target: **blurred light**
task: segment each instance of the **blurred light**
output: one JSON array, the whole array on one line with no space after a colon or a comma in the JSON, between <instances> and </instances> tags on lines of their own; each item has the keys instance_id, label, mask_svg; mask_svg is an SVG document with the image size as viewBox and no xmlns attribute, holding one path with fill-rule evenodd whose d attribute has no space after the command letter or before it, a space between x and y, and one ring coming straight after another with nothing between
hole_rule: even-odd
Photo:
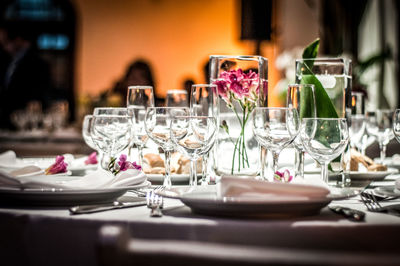
<instances>
[{"instance_id":1,"label":"blurred light","mask_svg":"<svg viewBox=\"0 0 400 266\"><path fill-rule=\"evenodd\" d=\"M54 34L56 35L50 34L42 34L38 36L37 43L38 48L44 50L63 50L67 49L69 44L69 40L68 36L61 34Z\"/></svg>"}]
</instances>

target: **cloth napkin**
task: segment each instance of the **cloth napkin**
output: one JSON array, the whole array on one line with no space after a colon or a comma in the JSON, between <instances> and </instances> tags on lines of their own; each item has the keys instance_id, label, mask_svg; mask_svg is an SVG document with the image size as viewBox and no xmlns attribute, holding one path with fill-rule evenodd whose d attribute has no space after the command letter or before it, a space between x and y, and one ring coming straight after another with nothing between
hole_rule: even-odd
<instances>
[{"instance_id":1,"label":"cloth napkin","mask_svg":"<svg viewBox=\"0 0 400 266\"><path fill-rule=\"evenodd\" d=\"M115 176L112 173L102 169L97 170L79 178L71 178L71 181L64 181L59 181L53 176L49 176L43 175L35 176L15 177L0 169L0 187L13 188L22 188L26 189L29 188L52 189L100 189L124 187L136 185L140 184L146 181L146 175L141 171L134 169L130 169L120 173Z\"/></svg>"},{"instance_id":2,"label":"cloth napkin","mask_svg":"<svg viewBox=\"0 0 400 266\"><path fill-rule=\"evenodd\" d=\"M10 150L0 154L0 167L7 168L13 168L17 167L17 166L21 168L26 166L27 165L20 162L17 162L17 157L15 152Z\"/></svg>"},{"instance_id":3,"label":"cloth napkin","mask_svg":"<svg viewBox=\"0 0 400 266\"><path fill-rule=\"evenodd\" d=\"M240 199L251 200L285 201L294 201L298 200L300 201L325 198L330 193L329 189L323 187L303 184L280 183L276 182L268 182L247 178L229 177L223 176L217 189L217 195L221 197L232 197Z\"/></svg>"}]
</instances>

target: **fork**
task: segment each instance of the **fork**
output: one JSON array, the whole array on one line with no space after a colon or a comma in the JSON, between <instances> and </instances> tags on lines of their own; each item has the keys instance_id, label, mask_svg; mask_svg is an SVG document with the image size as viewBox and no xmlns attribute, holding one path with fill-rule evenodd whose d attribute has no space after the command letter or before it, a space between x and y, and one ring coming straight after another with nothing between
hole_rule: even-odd
<instances>
[{"instance_id":1,"label":"fork","mask_svg":"<svg viewBox=\"0 0 400 266\"><path fill-rule=\"evenodd\" d=\"M360 195L362 201L369 211L374 212L383 212L396 215L396 216L400 216L399 206L400 206L399 204L391 205L387 206L383 206L379 203L374 194L369 193L365 192L361 192Z\"/></svg>"},{"instance_id":2,"label":"fork","mask_svg":"<svg viewBox=\"0 0 400 266\"><path fill-rule=\"evenodd\" d=\"M150 216L153 217L162 217L162 215L163 215L161 210L163 207L163 197L155 193L156 190L151 191L147 192L146 197L147 203L147 207L151 209Z\"/></svg>"},{"instance_id":3,"label":"fork","mask_svg":"<svg viewBox=\"0 0 400 266\"><path fill-rule=\"evenodd\" d=\"M147 192L141 189L133 189L128 191L131 192L135 194L139 197L145 197L147 196ZM165 189L165 186L161 185L155 187L151 190L154 191L161 191Z\"/></svg>"}]
</instances>

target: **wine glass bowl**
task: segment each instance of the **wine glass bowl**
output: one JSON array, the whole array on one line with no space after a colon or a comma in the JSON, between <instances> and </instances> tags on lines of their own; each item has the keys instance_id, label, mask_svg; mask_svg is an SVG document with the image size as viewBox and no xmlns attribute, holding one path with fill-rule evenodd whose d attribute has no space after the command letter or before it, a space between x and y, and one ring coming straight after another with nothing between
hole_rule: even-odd
<instances>
[{"instance_id":1,"label":"wine glass bowl","mask_svg":"<svg viewBox=\"0 0 400 266\"><path fill-rule=\"evenodd\" d=\"M167 91L166 102L166 106L169 107L188 107L189 105L188 95L187 91L183 90L169 90Z\"/></svg>"},{"instance_id":2,"label":"wine glass bowl","mask_svg":"<svg viewBox=\"0 0 400 266\"><path fill-rule=\"evenodd\" d=\"M85 116L82 123L82 135L85 142L89 147L95 150L98 148L96 146L92 139L91 135L92 127L92 120L93 116L91 115L85 115Z\"/></svg>"},{"instance_id":3,"label":"wine glass bowl","mask_svg":"<svg viewBox=\"0 0 400 266\"><path fill-rule=\"evenodd\" d=\"M215 142L217 129L216 119L212 117L202 116L177 116L171 120L171 138L179 151L191 160L190 185L197 185L197 171L196 167L197 165L196 161L202 156L210 151Z\"/></svg>"},{"instance_id":4,"label":"wine glass bowl","mask_svg":"<svg viewBox=\"0 0 400 266\"><path fill-rule=\"evenodd\" d=\"M342 118L304 118L301 125L300 134L305 150L321 165L321 175L325 183L328 183L328 164L334 159L341 155L347 146L349 139L348 127L346 119Z\"/></svg>"},{"instance_id":5,"label":"wine glass bowl","mask_svg":"<svg viewBox=\"0 0 400 266\"><path fill-rule=\"evenodd\" d=\"M256 107L253 113L253 130L255 137L261 146L262 146L272 152L273 158L273 168L274 174L277 170L277 164L280 151L291 143L298 133L299 127L299 118L296 109L292 108L266 107Z\"/></svg>"},{"instance_id":6,"label":"wine glass bowl","mask_svg":"<svg viewBox=\"0 0 400 266\"><path fill-rule=\"evenodd\" d=\"M366 128L368 133L376 138L379 144L380 150L380 160L382 164L385 160L386 154L386 146L394 136L393 131L393 112L389 110L383 110L379 109L373 112L367 112L366 117Z\"/></svg>"},{"instance_id":7,"label":"wine glass bowl","mask_svg":"<svg viewBox=\"0 0 400 266\"><path fill-rule=\"evenodd\" d=\"M97 148L110 157L112 157L121 152L128 147L131 139L130 129L131 125L129 116L125 115L94 115L92 119L92 127L91 136L93 141Z\"/></svg>"}]
</instances>

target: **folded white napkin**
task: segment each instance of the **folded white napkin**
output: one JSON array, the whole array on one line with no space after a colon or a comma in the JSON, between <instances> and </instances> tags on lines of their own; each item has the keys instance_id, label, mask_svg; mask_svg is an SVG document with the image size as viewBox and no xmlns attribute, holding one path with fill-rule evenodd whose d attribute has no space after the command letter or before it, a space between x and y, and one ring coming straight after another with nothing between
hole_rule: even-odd
<instances>
[{"instance_id":1,"label":"folded white napkin","mask_svg":"<svg viewBox=\"0 0 400 266\"><path fill-rule=\"evenodd\" d=\"M132 186L140 184L146 181L146 176L143 172L133 169L122 172L115 176L111 173L105 170L99 169L85 176L77 178L73 178L69 181L60 181L53 176L49 176L43 175L35 176L15 177L4 171L0 170L0 187L22 188L59 189L97 189L112 188Z\"/></svg>"},{"instance_id":2,"label":"folded white napkin","mask_svg":"<svg viewBox=\"0 0 400 266\"><path fill-rule=\"evenodd\" d=\"M226 177L222 177L217 192L219 197L231 197L249 200L287 201L301 200L300 201L324 198L331 192L326 188L318 186L300 184L283 183L273 182L267 182L248 178Z\"/></svg>"},{"instance_id":3,"label":"folded white napkin","mask_svg":"<svg viewBox=\"0 0 400 266\"><path fill-rule=\"evenodd\" d=\"M21 168L26 166L26 164L17 161L17 157L15 152L10 150L0 154L0 167L7 168L17 168L15 167Z\"/></svg>"}]
</instances>

